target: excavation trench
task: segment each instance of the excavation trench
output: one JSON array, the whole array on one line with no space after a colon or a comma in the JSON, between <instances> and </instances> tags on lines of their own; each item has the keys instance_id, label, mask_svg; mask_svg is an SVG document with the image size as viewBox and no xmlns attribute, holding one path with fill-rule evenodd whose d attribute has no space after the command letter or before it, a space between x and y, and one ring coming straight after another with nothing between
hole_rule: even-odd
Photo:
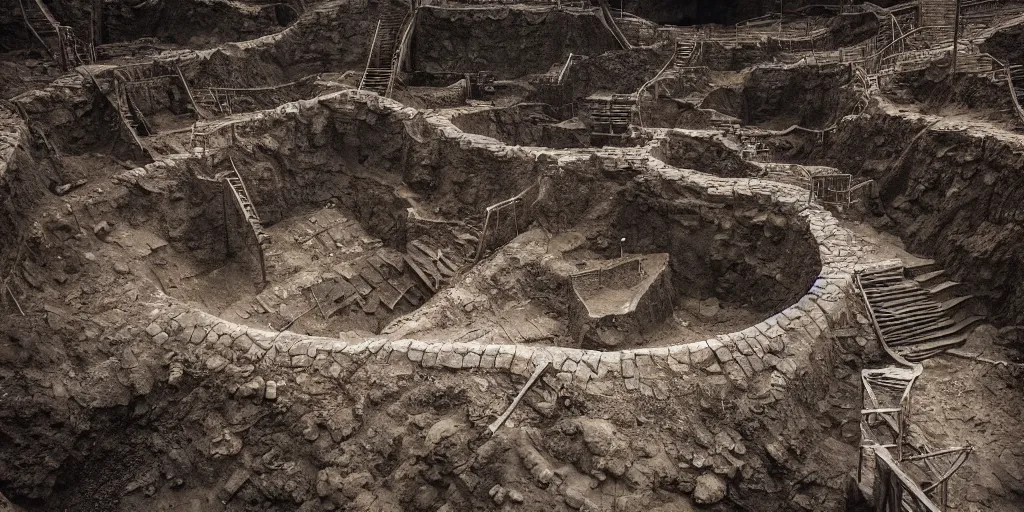
<instances>
[{"instance_id":1,"label":"excavation trench","mask_svg":"<svg viewBox=\"0 0 1024 512\"><path fill-rule=\"evenodd\" d=\"M815 129L823 129L833 125L844 116L863 110L863 85L855 81L851 68L847 65L834 65L814 66L797 64L790 66L758 66L738 72L697 69L676 74L666 74L647 90L647 95L641 105L641 113L645 126L669 128L714 128L722 124L737 124L768 129L782 130L794 125Z\"/></svg>"}]
</instances>

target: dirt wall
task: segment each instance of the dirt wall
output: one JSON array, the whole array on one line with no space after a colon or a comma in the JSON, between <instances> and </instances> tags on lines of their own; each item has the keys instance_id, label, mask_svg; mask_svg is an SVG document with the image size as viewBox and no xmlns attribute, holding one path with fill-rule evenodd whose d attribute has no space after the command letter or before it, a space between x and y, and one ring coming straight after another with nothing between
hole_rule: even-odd
<instances>
[{"instance_id":1,"label":"dirt wall","mask_svg":"<svg viewBox=\"0 0 1024 512\"><path fill-rule=\"evenodd\" d=\"M672 190L656 180L639 180L625 194L623 206L613 226L613 231L626 238L637 252L668 252L671 257L672 279L677 295L701 299L716 297L721 300L744 304L757 311L772 314L797 301L808 290L821 268L816 246L806 227L791 221L781 211L753 204L733 203L709 200L696 191Z\"/></svg>"},{"instance_id":2,"label":"dirt wall","mask_svg":"<svg viewBox=\"0 0 1024 512\"><path fill-rule=\"evenodd\" d=\"M515 145L540 146L554 148L583 147L589 143L590 133L587 127L577 121L562 121L556 118L558 113L545 105L521 106L477 112L456 116L452 120L453 124L468 133L474 133L495 138L507 144Z\"/></svg>"},{"instance_id":3,"label":"dirt wall","mask_svg":"<svg viewBox=\"0 0 1024 512\"><path fill-rule=\"evenodd\" d=\"M584 14L555 11L540 12L498 8L482 10L446 10L423 8L420 12L413 38L411 57L413 68L434 73L492 71L501 79L517 78L529 74L546 72L553 64L564 63L570 53L594 56L620 47L596 14Z\"/></svg>"},{"instance_id":4,"label":"dirt wall","mask_svg":"<svg viewBox=\"0 0 1024 512\"><path fill-rule=\"evenodd\" d=\"M190 48L202 48L229 42L250 40L280 30L290 21L289 16L294 17L294 12L284 13L279 17L273 5L263 6L241 5L223 1L204 2L182 0L173 2L162 2L134 7L124 2L104 3L104 32L103 43L127 42L143 37L154 37L161 41L188 46ZM92 0L85 0L80 3L88 3ZM60 13L54 12L61 19Z\"/></svg>"},{"instance_id":5,"label":"dirt wall","mask_svg":"<svg viewBox=\"0 0 1024 512\"><path fill-rule=\"evenodd\" d=\"M12 99L28 116L32 125L46 135L47 139L63 155L81 155L106 147L119 158L132 159L141 157L135 146L128 142L116 110L90 80L80 75L68 75L43 89L26 92Z\"/></svg>"},{"instance_id":6,"label":"dirt wall","mask_svg":"<svg viewBox=\"0 0 1024 512\"><path fill-rule=\"evenodd\" d=\"M997 322L1020 324L1024 321L1024 295L1018 285L1024 263L1024 230L1019 226L1024 217L1024 190L1021 186L1020 168L1024 168L1024 150L1019 143L996 135L967 131L948 131L928 128L934 119L919 116L878 114L858 117L841 123L838 130L815 155L835 155L822 160L859 177L876 179L885 213L893 223L892 227L914 252L933 257L957 279L963 281L984 300Z\"/></svg>"},{"instance_id":7,"label":"dirt wall","mask_svg":"<svg viewBox=\"0 0 1024 512\"><path fill-rule=\"evenodd\" d=\"M946 66L934 66L925 70L896 74L884 87L887 97L901 104L914 104L921 112L929 114L939 114L952 108L963 108L970 109L973 115L985 118L1011 129L1024 129L1024 124L1017 115L1005 80L993 80L987 77L970 74L958 74L951 79Z\"/></svg>"},{"instance_id":8,"label":"dirt wall","mask_svg":"<svg viewBox=\"0 0 1024 512\"><path fill-rule=\"evenodd\" d=\"M774 68L760 67L753 70L746 76L743 86L743 124L763 125L770 128L783 129L795 124L805 127L819 129L829 126L851 111L860 97L860 93L848 86L853 78L852 67L846 65L802 66L790 68Z\"/></svg>"},{"instance_id":9,"label":"dirt wall","mask_svg":"<svg viewBox=\"0 0 1024 512\"><path fill-rule=\"evenodd\" d=\"M361 74L379 14L379 10L354 2L336 5L329 9L311 10L290 26L273 34L240 43L227 43L215 49L170 56L169 60L179 66L192 87L262 87L287 83L313 74L353 70Z\"/></svg>"}]
</instances>

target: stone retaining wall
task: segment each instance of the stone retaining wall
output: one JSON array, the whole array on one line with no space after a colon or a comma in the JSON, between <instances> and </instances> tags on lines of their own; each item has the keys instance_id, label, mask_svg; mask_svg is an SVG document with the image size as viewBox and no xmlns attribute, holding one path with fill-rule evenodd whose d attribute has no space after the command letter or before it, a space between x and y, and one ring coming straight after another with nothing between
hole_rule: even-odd
<instances>
[{"instance_id":1,"label":"stone retaining wall","mask_svg":"<svg viewBox=\"0 0 1024 512\"><path fill-rule=\"evenodd\" d=\"M298 380L310 369L334 379L353 371L365 360L408 363L425 368L501 371L527 376L542 363L551 362L559 380L597 392L620 386L659 398L667 398L667 381L704 381L721 375L734 387L765 403L782 399L788 387L805 379L819 383L831 370L819 361L828 361L830 328L845 323L847 306L853 298L851 274L863 253L851 236L828 211L806 205L806 190L770 181L721 178L691 170L674 168L654 158L647 159L644 173L675 187L700 189L707 198L753 205L769 205L788 216L789 221L805 225L816 243L822 267L811 289L793 305L748 329L695 343L659 348L603 352L568 348L513 345L485 345L378 339L346 340L278 333L244 327L179 304L158 310L145 332L175 357L194 361L213 371L227 371L243 379L252 376L256 368L267 365L292 367ZM487 137L463 133L450 123L451 111L434 111L425 115L426 126L420 127L419 137L440 137L464 151L492 151L501 158L530 161L544 153L568 160L584 158L618 159L644 152L645 148L552 151L541 148L510 147ZM412 110L370 94L347 91L300 103L277 109L319 109L318 103L362 105L377 115L413 116ZM246 384L269 398L279 392L279 383L269 385L257 376ZM824 391L818 386L807 386L807 392L817 396Z\"/></svg>"}]
</instances>

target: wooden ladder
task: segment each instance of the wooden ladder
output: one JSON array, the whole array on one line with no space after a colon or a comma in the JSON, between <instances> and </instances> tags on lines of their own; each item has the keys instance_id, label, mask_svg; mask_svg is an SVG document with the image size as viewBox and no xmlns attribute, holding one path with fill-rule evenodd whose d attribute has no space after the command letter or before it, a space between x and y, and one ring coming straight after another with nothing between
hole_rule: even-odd
<instances>
[{"instance_id":1,"label":"wooden ladder","mask_svg":"<svg viewBox=\"0 0 1024 512\"><path fill-rule=\"evenodd\" d=\"M234 204L246 222L255 241L259 260L262 281L266 283L266 272L264 247L270 243L270 236L265 232L258 214L247 189L233 161L231 159L232 170L224 176L223 180L231 194ZM230 241L229 228L227 220L227 209L225 204L224 212L225 222L226 244L230 253Z\"/></svg>"}]
</instances>

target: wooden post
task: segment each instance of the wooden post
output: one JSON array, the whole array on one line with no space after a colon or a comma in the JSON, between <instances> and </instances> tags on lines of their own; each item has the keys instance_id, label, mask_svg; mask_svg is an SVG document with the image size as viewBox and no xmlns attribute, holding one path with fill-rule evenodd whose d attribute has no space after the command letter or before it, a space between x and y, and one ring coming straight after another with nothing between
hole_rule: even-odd
<instances>
[{"instance_id":1,"label":"wooden post","mask_svg":"<svg viewBox=\"0 0 1024 512\"><path fill-rule=\"evenodd\" d=\"M227 201L226 190L222 189L222 205L225 234L225 242L226 252L225 250L226 257L230 257L231 253L230 242L230 228L228 224ZM225 187L231 187L225 180L223 183Z\"/></svg>"},{"instance_id":2,"label":"wooden post","mask_svg":"<svg viewBox=\"0 0 1024 512\"><path fill-rule=\"evenodd\" d=\"M957 70L959 34L960 20L961 0L955 0L955 17L953 39L953 45L952 66L950 75L951 79L955 76Z\"/></svg>"},{"instance_id":3,"label":"wooden post","mask_svg":"<svg viewBox=\"0 0 1024 512\"><path fill-rule=\"evenodd\" d=\"M103 44L104 39L103 28L103 0L92 0L91 35L91 42L94 52L96 47L97 46ZM93 57L95 61L95 55Z\"/></svg>"}]
</instances>

